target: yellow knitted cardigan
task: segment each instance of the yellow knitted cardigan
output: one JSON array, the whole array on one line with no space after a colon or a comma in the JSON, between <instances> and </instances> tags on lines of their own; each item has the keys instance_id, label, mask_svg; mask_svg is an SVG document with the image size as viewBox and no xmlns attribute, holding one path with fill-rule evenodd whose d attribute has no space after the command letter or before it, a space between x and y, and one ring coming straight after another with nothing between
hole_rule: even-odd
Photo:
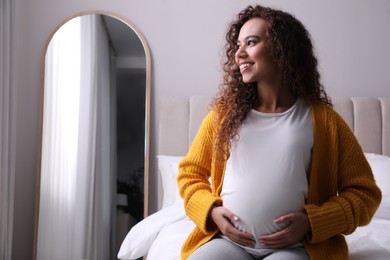
<instances>
[{"instance_id":1,"label":"yellow knitted cardigan","mask_svg":"<svg viewBox=\"0 0 390 260\"><path fill-rule=\"evenodd\" d=\"M309 189L305 209L308 215L311 227L311 233L303 242L305 248L311 259L315 260L340 259L348 259L348 249L343 235L350 234L358 227L369 223L381 200L381 193L374 180L370 167L365 158L363 152L354 135L341 117L332 109L324 105L310 104L314 131L314 141L312 153L311 169L309 177ZM216 158L218 150L214 149L215 139L215 131L214 124L216 112L211 111L204 120L188 153L179 166L178 182L180 194L184 199L185 210L187 215L192 219L196 226L182 247L181 258L186 260L192 252L219 232L216 226L208 218L212 205L222 205L220 195L226 162L217 162ZM211 188L208 180L211 175Z\"/></svg>"}]
</instances>

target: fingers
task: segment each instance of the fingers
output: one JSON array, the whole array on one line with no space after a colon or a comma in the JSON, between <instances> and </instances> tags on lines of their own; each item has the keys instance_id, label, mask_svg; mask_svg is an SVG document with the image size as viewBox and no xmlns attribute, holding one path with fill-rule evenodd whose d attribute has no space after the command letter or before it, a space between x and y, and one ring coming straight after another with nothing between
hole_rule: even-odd
<instances>
[{"instance_id":1,"label":"fingers","mask_svg":"<svg viewBox=\"0 0 390 260\"><path fill-rule=\"evenodd\" d=\"M295 213L292 213L285 215L278 218L273 221L277 224L289 223L291 222L296 218Z\"/></svg>"},{"instance_id":2,"label":"fingers","mask_svg":"<svg viewBox=\"0 0 390 260\"><path fill-rule=\"evenodd\" d=\"M254 247L256 243L255 238L251 235L247 233L241 231L236 228L232 223L233 223L239 220L239 217L232 212L222 206L213 209L211 213L212 218L220 230L222 234L229 238L231 240L241 245L245 246Z\"/></svg>"},{"instance_id":3,"label":"fingers","mask_svg":"<svg viewBox=\"0 0 390 260\"><path fill-rule=\"evenodd\" d=\"M260 238L260 240L269 241L274 241L283 239L287 234L288 236L288 230L287 228L272 234L262 235Z\"/></svg>"},{"instance_id":4,"label":"fingers","mask_svg":"<svg viewBox=\"0 0 390 260\"><path fill-rule=\"evenodd\" d=\"M259 241L264 247L272 249L280 248L289 246L295 243L294 238L292 238L289 234L290 231L288 227L276 233L261 236L259 240Z\"/></svg>"},{"instance_id":5,"label":"fingers","mask_svg":"<svg viewBox=\"0 0 390 260\"><path fill-rule=\"evenodd\" d=\"M301 241L306 233L310 230L310 224L306 213L302 212L295 212L280 217L274 220L275 224L281 225L281 230L272 234L262 235L258 241L267 248L274 249L290 246ZM241 231L235 227L234 222L239 221L239 217L232 212L222 206L212 208L211 216L221 232L221 233L234 242L241 245L249 247L255 247L256 243L256 239L250 234Z\"/></svg>"},{"instance_id":6,"label":"fingers","mask_svg":"<svg viewBox=\"0 0 390 260\"><path fill-rule=\"evenodd\" d=\"M310 226L308 218L306 214L307 213L297 212L282 216L278 218L273 221L277 224L287 224L287 226L281 230L272 234L268 234L260 236L259 242L267 248L275 249L276 248L280 248L293 245L301 241L306 233L310 230Z\"/></svg>"},{"instance_id":7,"label":"fingers","mask_svg":"<svg viewBox=\"0 0 390 260\"><path fill-rule=\"evenodd\" d=\"M239 217L232 212L226 208L224 207L220 207L222 211L223 216L227 218L231 221L238 221L239 219Z\"/></svg>"},{"instance_id":8,"label":"fingers","mask_svg":"<svg viewBox=\"0 0 390 260\"><path fill-rule=\"evenodd\" d=\"M231 226L227 231L225 235L230 239L238 244L250 247L254 247L256 244L255 238L250 234L243 232L239 230L232 225Z\"/></svg>"}]
</instances>

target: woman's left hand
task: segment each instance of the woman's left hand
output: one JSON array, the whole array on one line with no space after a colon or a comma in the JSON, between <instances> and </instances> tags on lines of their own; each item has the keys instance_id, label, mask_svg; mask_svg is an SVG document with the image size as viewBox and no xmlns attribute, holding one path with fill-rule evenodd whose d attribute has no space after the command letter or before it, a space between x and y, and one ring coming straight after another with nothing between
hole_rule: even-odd
<instances>
[{"instance_id":1,"label":"woman's left hand","mask_svg":"<svg viewBox=\"0 0 390 260\"><path fill-rule=\"evenodd\" d=\"M258 241L266 247L266 248L275 249L287 247L297 243L301 242L304 237L310 230L310 223L307 214L303 212L295 212L279 217L273 221L277 224L288 224L285 228L275 233L271 234L262 235Z\"/></svg>"}]
</instances>

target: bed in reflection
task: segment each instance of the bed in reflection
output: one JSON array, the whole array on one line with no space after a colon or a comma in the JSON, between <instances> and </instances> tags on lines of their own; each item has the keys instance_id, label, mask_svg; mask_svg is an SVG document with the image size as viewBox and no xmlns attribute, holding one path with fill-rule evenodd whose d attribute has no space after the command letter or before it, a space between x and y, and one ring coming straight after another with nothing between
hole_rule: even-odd
<instances>
[{"instance_id":1,"label":"bed in reflection","mask_svg":"<svg viewBox=\"0 0 390 260\"><path fill-rule=\"evenodd\" d=\"M189 98L183 97L163 97L160 101L159 146L158 164L160 177L159 182L159 199L160 211L146 218L131 229L123 242L118 255L119 259L135 259L147 255L147 260L162 259L167 260L180 259L180 247L194 227L193 223L185 214L183 207L183 201L179 196L176 184L176 178L178 171L178 164L186 153L203 119L208 112L209 97L194 97ZM381 204L370 224L359 228L352 234L345 237L349 247L349 255L351 260L364 259L390 259L390 122L390 98L333 98L336 111L341 115L354 132L362 147L373 171L377 184L381 188L383 195Z\"/></svg>"}]
</instances>

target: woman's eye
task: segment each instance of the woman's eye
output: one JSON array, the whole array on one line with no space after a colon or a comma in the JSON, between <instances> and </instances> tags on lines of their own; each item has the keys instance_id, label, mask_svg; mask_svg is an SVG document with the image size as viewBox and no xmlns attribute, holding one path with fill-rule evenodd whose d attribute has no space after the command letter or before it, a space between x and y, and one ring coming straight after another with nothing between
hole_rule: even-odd
<instances>
[{"instance_id":1,"label":"woman's eye","mask_svg":"<svg viewBox=\"0 0 390 260\"><path fill-rule=\"evenodd\" d=\"M253 40L249 40L247 43L248 46L252 46L256 44L257 43Z\"/></svg>"}]
</instances>

